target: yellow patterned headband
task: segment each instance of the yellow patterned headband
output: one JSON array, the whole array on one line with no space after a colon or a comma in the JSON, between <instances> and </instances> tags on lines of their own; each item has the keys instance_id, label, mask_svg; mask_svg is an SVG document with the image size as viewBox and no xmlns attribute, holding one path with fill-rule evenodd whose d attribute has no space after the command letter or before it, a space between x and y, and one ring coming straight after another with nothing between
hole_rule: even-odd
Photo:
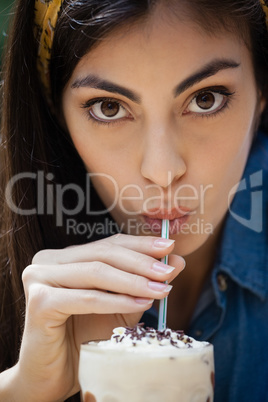
<instances>
[{"instance_id":1,"label":"yellow patterned headband","mask_svg":"<svg viewBox=\"0 0 268 402\"><path fill-rule=\"evenodd\" d=\"M260 2L266 17L266 25L268 29L268 1L266 0L260 0Z\"/></svg>"},{"instance_id":2,"label":"yellow patterned headband","mask_svg":"<svg viewBox=\"0 0 268 402\"><path fill-rule=\"evenodd\" d=\"M49 67L53 42L54 33L59 13L64 0L35 0L35 34L38 41L39 45L37 60L37 65L41 80L48 99L49 101L51 98L51 91L49 71ZM266 24L268 28L268 0L260 0L261 5L266 16Z\"/></svg>"},{"instance_id":3,"label":"yellow patterned headband","mask_svg":"<svg viewBox=\"0 0 268 402\"><path fill-rule=\"evenodd\" d=\"M35 0L35 36L39 43L38 53L37 58L37 66L40 78L44 88L48 100L52 99L51 98L51 90L49 70L50 65L51 53L53 43L54 33L59 13L60 13L61 7L64 0Z\"/></svg>"}]
</instances>

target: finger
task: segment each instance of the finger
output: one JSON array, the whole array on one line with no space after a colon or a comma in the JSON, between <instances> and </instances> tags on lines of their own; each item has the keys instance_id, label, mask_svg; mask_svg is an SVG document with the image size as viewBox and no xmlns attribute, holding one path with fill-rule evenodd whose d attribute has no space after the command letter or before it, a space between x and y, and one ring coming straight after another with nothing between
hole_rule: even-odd
<instances>
[{"instance_id":1,"label":"finger","mask_svg":"<svg viewBox=\"0 0 268 402\"><path fill-rule=\"evenodd\" d=\"M169 261L173 261L174 265L164 264L152 257L120 246L115 246L108 244L101 248L98 253L100 255L94 255L95 258L91 257L89 261L93 262L98 261L107 265L110 265L123 271L139 275L156 280L163 281L171 279L171 275L173 272L174 277L182 270L185 265L185 262L183 258L178 256ZM79 261L77 266L78 268L80 263Z\"/></svg>"},{"instance_id":2,"label":"finger","mask_svg":"<svg viewBox=\"0 0 268 402\"><path fill-rule=\"evenodd\" d=\"M142 254L149 255L158 259L163 257L171 252L174 246L174 241L157 237L135 236L120 234L102 240L74 247L69 247L59 250L42 250L35 255L32 262L34 264L63 264L71 262L78 262L100 260L104 261L104 258L110 258L111 254L116 254L118 257L118 253L122 251L122 248L138 252Z\"/></svg>"},{"instance_id":3,"label":"finger","mask_svg":"<svg viewBox=\"0 0 268 402\"><path fill-rule=\"evenodd\" d=\"M86 290L55 288L42 285L36 285L31 287L30 292L30 296L27 307L28 317L31 321L35 315L37 323L43 320L47 324L49 322L51 326L65 322L68 317L72 315L89 314L104 314L129 313L142 312L150 308L153 302L153 299L134 297L123 294L115 294L97 290Z\"/></svg>"},{"instance_id":4,"label":"finger","mask_svg":"<svg viewBox=\"0 0 268 402\"><path fill-rule=\"evenodd\" d=\"M172 282L185 268L186 267L186 263L183 257L174 254L170 254L168 257L168 265L175 267L176 267L174 271L171 272L169 278L167 279L168 283Z\"/></svg>"},{"instance_id":5,"label":"finger","mask_svg":"<svg viewBox=\"0 0 268 402\"><path fill-rule=\"evenodd\" d=\"M127 294L136 297L161 299L167 295L171 289L170 286L159 281L155 281L136 274L131 274L115 268L103 263L97 262L85 263L67 264L62 267L49 265L47 266L41 266L31 265L25 269L23 275L23 281L26 291L33 284L43 284L51 287L81 289L98 289L120 294Z\"/></svg>"},{"instance_id":6,"label":"finger","mask_svg":"<svg viewBox=\"0 0 268 402\"><path fill-rule=\"evenodd\" d=\"M127 272L134 273L156 280L162 281L171 280L183 269L185 262L183 258L178 256L176 259L172 258L176 265L165 265L154 258L145 254L131 250L119 245L114 245L109 242L100 241L86 246L68 248L62 252L61 256L58 256L58 250L49 250L47 254L43 253L44 259L50 259L50 265L56 258L56 263L66 264L87 261L100 261L106 264L108 264ZM34 263L38 262L41 258L35 258ZM173 270L173 277L170 276ZM43 257L39 252L39 257Z\"/></svg>"}]
</instances>

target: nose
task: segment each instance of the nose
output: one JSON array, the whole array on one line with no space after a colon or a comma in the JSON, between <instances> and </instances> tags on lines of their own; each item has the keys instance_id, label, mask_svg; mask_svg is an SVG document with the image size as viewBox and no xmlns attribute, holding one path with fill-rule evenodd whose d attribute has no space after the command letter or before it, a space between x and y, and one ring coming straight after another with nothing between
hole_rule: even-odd
<instances>
[{"instance_id":1,"label":"nose","mask_svg":"<svg viewBox=\"0 0 268 402\"><path fill-rule=\"evenodd\" d=\"M180 148L178 138L178 133L172 132L167 129L159 128L159 126L156 130L147 130L145 137L142 162L141 165L141 173L143 177L160 186L164 188L168 187L174 180L178 179L186 173L186 164L180 151Z\"/></svg>"}]
</instances>

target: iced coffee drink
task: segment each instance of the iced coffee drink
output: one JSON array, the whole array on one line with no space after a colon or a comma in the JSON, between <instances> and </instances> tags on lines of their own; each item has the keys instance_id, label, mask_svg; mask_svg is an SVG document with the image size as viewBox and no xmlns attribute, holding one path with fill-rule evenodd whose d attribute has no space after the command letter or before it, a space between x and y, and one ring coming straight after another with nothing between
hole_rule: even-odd
<instances>
[{"instance_id":1,"label":"iced coffee drink","mask_svg":"<svg viewBox=\"0 0 268 402\"><path fill-rule=\"evenodd\" d=\"M79 369L79 378L81 389L81 394L84 402L213 402L214 373L213 346L206 342L199 342L179 331L172 331L168 329L160 331L138 325L133 329L120 327L114 329L113 334L110 340L97 342L90 342L81 346Z\"/></svg>"}]
</instances>

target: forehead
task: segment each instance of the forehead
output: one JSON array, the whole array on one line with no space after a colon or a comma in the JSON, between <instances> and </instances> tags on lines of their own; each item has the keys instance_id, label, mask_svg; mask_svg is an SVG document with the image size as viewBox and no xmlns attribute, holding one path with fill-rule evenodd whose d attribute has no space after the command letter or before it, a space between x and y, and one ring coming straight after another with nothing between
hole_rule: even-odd
<instances>
[{"instance_id":1,"label":"forehead","mask_svg":"<svg viewBox=\"0 0 268 402\"><path fill-rule=\"evenodd\" d=\"M108 76L117 81L128 81L139 80L141 86L149 83L177 79L183 80L191 71L196 71L203 65L220 58L234 59L237 63L241 63L251 69L251 56L247 47L239 35L225 31L219 30L213 36L195 22L188 20L171 20L155 15L149 19L139 24L123 27L114 32L104 39L80 60L74 71L72 79L83 76L91 71L103 76Z\"/></svg>"}]
</instances>

